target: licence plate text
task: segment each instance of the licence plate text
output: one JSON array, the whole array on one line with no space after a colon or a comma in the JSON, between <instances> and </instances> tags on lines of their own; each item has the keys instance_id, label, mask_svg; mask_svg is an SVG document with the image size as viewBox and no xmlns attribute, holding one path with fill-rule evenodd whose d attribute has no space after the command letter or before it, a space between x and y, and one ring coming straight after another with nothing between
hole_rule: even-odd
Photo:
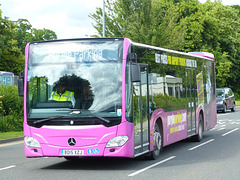
<instances>
[{"instance_id":1,"label":"licence plate text","mask_svg":"<svg viewBox=\"0 0 240 180\"><path fill-rule=\"evenodd\" d=\"M84 150L61 150L61 154L64 155L69 155L67 156L76 155L84 155Z\"/></svg>"}]
</instances>

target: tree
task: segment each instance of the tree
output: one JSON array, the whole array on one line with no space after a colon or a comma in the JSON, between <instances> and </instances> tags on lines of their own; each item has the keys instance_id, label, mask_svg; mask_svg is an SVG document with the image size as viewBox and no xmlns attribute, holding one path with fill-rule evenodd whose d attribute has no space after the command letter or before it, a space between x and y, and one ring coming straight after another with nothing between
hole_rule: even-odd
<instances>
[{"instance_id":1,"label":"tree","mask_svg":"<svg viewBox=\"0 0 240 180\"><path fill-rule=\"evenodd\" d=\"M181 48L184 41L185 22L180 20L178 16L179 14L175 9L175 4L166 0L143 0L120 0L116 1L112 0L108 0L106 3L106 12L105 16L106 28L106 33L105 33L107 37L127 37L137 42L154 45L177 50ZM95 22L94 27L98 32L98 37L102 35L102 9L97 7L96 13L89 15Z\"/></svg>"},{"instance_id":2,"label":"tree","mask_svg":"<svg viewBox=\"0 0 240 180\"><path fill-rule=\"evenodd\" d=\"M225 6L218 0L212 2L209 0L203 4L196 0L112 0L108 0L106 4L106 36L111 37L127 37L135 41L142 43L149 44L170 49L179 50L186 52L193 51L204 51L212 53L215 55L217 78L217 86L229 86L233 88L235 92L240 92L240 85L238 82L240 78L240 58L240 27L239 6ZM98 32L98 36L102 36L102 9L98 8L94 14L90 14L90 16L95 22L94 27Z\"/></svg>"},{"instance_id":3,"label":"tree","mask_svg":"<svg viewBox=\"0 0 240 180\"><path fill-rule=\"evenodd\" d=\"M238 15L240 18L240 5L231 5L233 6L229 6L231 7L237 10L238 10Z\"/></svg>"},{"instance_id":4,"label":"tree","mask_svg":"<svg viewBox=\"0 0 240 180\"><path fill-rule=\"evenodd\" d=\"M209 1L205 4L205 10L204 23L205 31L203 35L203 42L204 48L213 52L216 57L217 82L225 81L225 84L217 84L218 87L223 86L230 86L236 93L240 87L237 82L239 81L240 76L238 72L240 71L239 55L240 41L240 19L238 13L238 11L229 6L223 6L221 2L217 2L213 3ZM228 75L223 77L222 74ZM226 78L223 80L221 79Z\"/></svg>"},{"instance_id":5,"label":"tree","mask_svg":"<svg viewBox=\"0 0 240 180\"><path fill-rule=\"evenodd\" d=\"M29 42L40 41L57 39L57 36L54 31L48 29L42 28L44 29L40 29L32 28L32 26L28 20L24 19L19 19L14 23L16 23L17 31L17 38L18 46L23 54L25 53L25 48L27 43Z\"/></svg>"},{"instance_id":6,"label":"tree","mask_svg":"<svg viewBox=\"0 0 240 180\"><path fill-rule=\"evenodd\" d=\"M42 28L44 29L36 29L34 28L30 31L32 32L25 37L25 41L28 42L41 41L52 40L57 39L57 36L54 31L48 29Z\"/></svg>"},{"instance_id":7,"label":"tree","mask_svg":"<svg viewBox=\"0 0 240 180\"><path fill-rule=\"evenodd\" d=\"M0 42L1 46L0 51L0 70L3 71L9 71L14 73L18 73L23 70L24 66L24 57L21 51L18 47L18 44L16 40L16 29L15 24L6 17L2 18L2 16L0 13Z\"/></svg>"},{"instance_id":8,"label":"tree","mask_svg":"<svg viewBox=\"0 0 240 180\"><path fill-rule=\"evenodd\" d=\"M23 54L24 54L26 45L27 44L26 39L26 37L30 35L32 30L32 26L28 20L26 19L19 19L16 21L17 35L18 46Z\"/></svg>"},{"instance_id":9,"label":"tree","mask_svg":"<svg viewBox=\"0 0 240 180\"><path fill-rule=\"evenodd\" d=\"M32 28L32 26L28 20L24 19L18 19L17 21L13 21L9 20L10 19L6 17L2 18L2 12L0 8L0 71L7 71L12 72L15 74L19 74L19 72L24 70L24 61L25 47L28 42L39 41L50 40L57 39L57 36L54 31L48 29L42 28L44 29L38 29Z\"/></svg>"},{"instance_id":10,"label":"tree","mask_svg":"<svg viewBox=\"0 0 240 180\"><path fill-rule=\"evenodd\" d=\"M224 87L228 86L228 84L227 79L230 78L230 71L232 66L232 62L229 60L229 56L225 51L222 55L221 51L216 50L214 53L215 59L217 59L216 64L217 69L216 70L216 76L217 86L220 87Z\"/></svg>"}]
</instances>

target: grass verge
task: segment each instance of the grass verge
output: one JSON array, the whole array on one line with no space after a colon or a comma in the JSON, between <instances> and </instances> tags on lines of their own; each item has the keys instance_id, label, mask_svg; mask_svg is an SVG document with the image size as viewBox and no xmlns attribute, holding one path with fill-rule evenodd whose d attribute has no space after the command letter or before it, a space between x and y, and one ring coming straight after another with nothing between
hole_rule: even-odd
<instances>
[{"instance_id":1,"label":"grass verge","mask_svg":"<svg viewBox=\"0 0 240 180\"><path fill-rule=\"evenodd\" d=\"M23 137L23 131L19 131L21 132L0 132L0 140L14 138L19 137Z\"/></svg>"},{"instance_id":2,"label":"grass verge","mask_svg":"<svg viewBox=\"0 0 240 180\"><path fill-rule=\"evenodd\" d=\"M240 100L235 100L237 106L240 106Z\"/></svg>"}]
</instances>

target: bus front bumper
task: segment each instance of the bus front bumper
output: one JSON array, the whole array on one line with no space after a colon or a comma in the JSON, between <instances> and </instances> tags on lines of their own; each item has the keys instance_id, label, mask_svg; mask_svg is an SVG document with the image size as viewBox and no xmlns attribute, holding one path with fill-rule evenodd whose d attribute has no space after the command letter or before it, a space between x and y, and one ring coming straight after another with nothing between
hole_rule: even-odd
<instances>
[{"instance_id":1,"label":"bus front bumper","mask_svg":"<svg viewBox=\"0 0 240 180\"><path fill-rule=\"evenodd\" d=\"M81 156L85 157L90 156L94 157L92 156L100 157L98 156L107 157L133 157L134 155L132 144L132 141L131 143L129 139L124 145L117 147L106 147L107 144L98 144L81 147L74 147L76 146L66 147L57 146L46 144L40 144L40 147L30 147L25 144L27 143L24 144L26 157L56 157L77 156Z\"/></svg>"}]
</instances>

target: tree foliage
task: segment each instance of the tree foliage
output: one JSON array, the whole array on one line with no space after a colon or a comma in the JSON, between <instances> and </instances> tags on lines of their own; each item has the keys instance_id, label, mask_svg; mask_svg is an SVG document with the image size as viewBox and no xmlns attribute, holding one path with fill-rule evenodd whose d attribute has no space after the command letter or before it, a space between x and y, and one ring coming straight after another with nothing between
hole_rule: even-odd
<instances>
[{"instance_id":1,"label":"tree foliage","mask_svg":"<svg viewBox=\"0 0 240 180\"><path fill-rule=\"evenodd\" d=\"M238 82L240 78L240 6L236 5L232 6L224 6L220 0L216 0L212 2L208 0L203 4L196 0L107 0L106 3L105 23L106 29L105 29L107 37L126 37L132 40L140 43L149 44L170 49L178 50L186 52L195 51L211 52L215 55L217 80L217 87L228 86L234 89L234 91L240 94L240 85ZM97 30L98 33L97 38L102 36L102 8L97 8L95 13L89 15L94 21L93 27Z\"/></svg>"},{"instance_id":2,"label":"tree foliage","mask_svg":"<svg viewBox=\"0 0 240 180\"><path fill-rule=\"evenodd\" d=\"M106 4L106 9L107 9L105 17L106 27L106 37L128 37L134 41L169 48L176 49L183 44L184 38L184 34L186 27L185 22L178 19L179 14L175 9L174 2L168 3L168 0L143 0L120 0L116 1L112 0L108 0ZM98 37L102 35L102 9L97 7L96 13L89 15L96 23L94 27L99 33Z\"/></svg>"},{"instance_id":3,"label":"tree foliage","mask_svg":"<svg viewBox=\"0 0 240 180\"><path fill-rule=\"evenodd\" d=\"M24 70L24 61L25 47L28 42L48 40L56 39L57 35L52 30L46 29L38 29L32 28L32 26L28 20L24 19L18 19L17 21L13 21L9 20L10 19L6 17L2 17L2 12L0 8L0 71L7 71L15 73L13 74L18 74L19 72Z\"/></svg>"}]
</instances>

